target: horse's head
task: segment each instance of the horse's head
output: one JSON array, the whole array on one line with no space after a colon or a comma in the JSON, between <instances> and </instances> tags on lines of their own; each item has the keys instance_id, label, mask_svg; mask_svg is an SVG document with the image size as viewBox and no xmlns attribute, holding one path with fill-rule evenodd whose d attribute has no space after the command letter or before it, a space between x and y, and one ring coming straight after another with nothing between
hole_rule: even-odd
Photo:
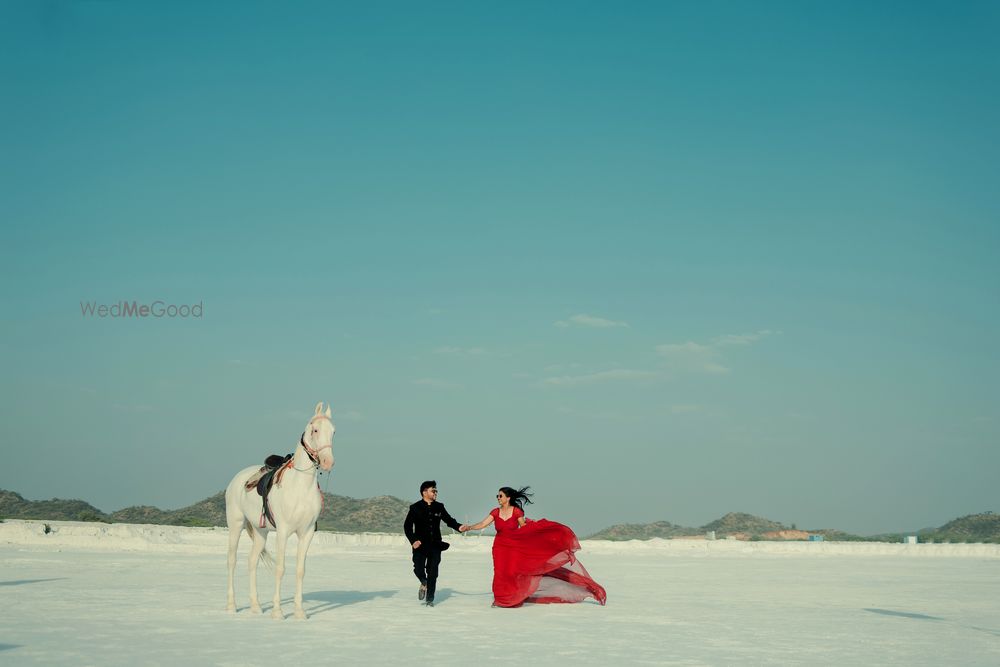
<instances>
[{"instance_id":1,"label":"horse's head","mask_svg":"<svg viewBox=\"0 0 1000 667\"><path fill-rule=\"evenodd\" d=\"M316 406L314 415L307 424L303 437L303 443L307 446L306 450L324 471L328 471L334 466L334 458L332 450L332 444L336 428L331 416L331 409L329 404L324 411L322 401Z\"/></svg>"}]
</instances>

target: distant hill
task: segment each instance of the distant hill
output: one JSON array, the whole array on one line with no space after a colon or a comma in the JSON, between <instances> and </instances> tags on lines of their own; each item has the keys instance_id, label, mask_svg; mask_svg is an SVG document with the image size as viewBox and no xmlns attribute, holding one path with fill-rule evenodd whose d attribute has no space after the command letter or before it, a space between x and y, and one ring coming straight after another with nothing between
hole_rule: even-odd
<instances>
[{"instance_id":1,"label":"distant hill","mask_svg":"<svg viewBox=\"0 0 1000 667\"><path fill-rule=\"evenodd\" d=\"M81 500L70 500L54 499L42 501L27 501L20 494L10 491L0 490L0 518L65 520L72 521L102 521L106 522L110 520L107 515L91 505Z\"/></svg>"},{"instance_id":2,"label":"distant hill","mask_svg":"<svg viewBox=\"0 0 1000 667\"><path fill-rule=\"evenodd\" d=\"M28 501L15 492L0 490L0 518L138 523L189 526L225 526L225 506L224 493L220 492L195 504L176 510L163 510L149 506L133 506L107 514L80 500L64 500ZM324 505L318 523L320 529L341 532L378 532L401 533L409 503L391 496L382 496L366 499L358 499L324 493Z\"/></svg>"},{"instance_id":3,"label":"distant hill","mask_svg":"<svg viewBox=\"0 0 1000 667\"><path fill-rule=\"evenodd\" d=\"M587 539L599 539L616 541L636 539L667 538L700 534L700 530L672 524L666 521L659 521L651 524L621 524L612 526L592 535Z\"/></svg>"},{"instance_id":4,"label":"distant hill","mask_svg":"<svg viewBox=\"0 0 1000 667\"><path fill-rule=\"evenodd\" d=\"M621 524L612 526L592 535L587 539L624 540L660 537L668 538L704 534L714 530L718 539L734 536L748 540L765 539L764 534L790 529L781 523L744 513L730 513L699 528L687 528L664 521L647 524ZM956 519L936 529L925 529L917 533L920 542L987 542L1000 543L1000 514L986 512ZM826 541L864 541L901 542L904 535L913 533L891 533L869 536L861 536L834 529L805 530L809 534L823 536Z\"/></svg>"},{"instance_id":5,"label":"distant hill","mask_svg":"<svg viewBox=\"0 0 1000 667\"><path fill-rule=\"evenodd\" d=\"M935 530L919 532L920 541L949 542L983 542L1000 543L1000 515L991 512L965 516L955 519Z\"/></svg>"},{"instance_id":6,"label":"distant hill","mask_svg":"<svg viewBox=\"0 0 1000 667\"><path fill-rule=\"evenodd\" d=\"M324 506L318 522L320 530L329 530L337 532L369 532L402 533L403 523L411 503L392 496L381 496L365 499L357 499L329 494L324 494Z\"/></svg>"},{"instance_id":7,"label":"distant hill","mask_svg":"<svg viewBox=\"0 0 1000 667\"><path fill-rule=\"evenodd\" d=\"M163 510L150 506L133 506L108 514L81 500L55 499L29 502L16 492L0 489L0 518L158 524L188 526L225 526L225 504L223 491L190 506L176 510ZM365 532L400 533L410 502L391 496L358 499L324 493L324 505L318 521L320 530L350 533ZM743 539L764 539L765 533L789 529L781 523L744 513L730 513L697 529L661 521L645 524L617 524L590 535L587 539L622 540L699 536L714 530L718 539L734 536ZM938 528L925 529L917 532L920 542L983 542L1000 543L1000 514L985 512L955 519ZM832 541L871 541L900 542L905 532L863 537L832 529L806 531Z\"/></svg>"},{"instance_id":8,"label":"distant hill","mask_svg":"<svg viewBox=\"0 0 1000 667\"><path fill-rule=\"evenodd\" d=\"M745 513L728 513L722 517L702 527L702 532L715 531L718 537L737 534L753 537L768 532L784 530L789 527L777 522Z\"/></svg>"},{"instance_id":9,"label":"distant hill","mask_svg":"<svg viewBox=\"0 0 1000 667\"><path fill-rule=\"evenodd\" d=\"M135 506L116 511L110 515L111 521L125 523L144 523L203 527L216 526L226 526L224 493L220 492L212 496L190 506L176 510L166 511L151 506Z\"/></svg>"},{"instance_id":10,"label":"distant hill","mask_svg":"<svg viewBox=\"0 0 1000 667\"><path fill-rule=\"evenodd\" d=\"M667 538L704 535L710 531L715 531L717 538L735 536L745 539L760 539L765 533L788 529L783 524L744 513L730 513L704 526L695 528L682 526L663 521L647 524L620 524L612 526L592 535L588 539L622 540L659 538Z\"/></svg>"},{"instance_id":11,"label":"distant hill","mask_svg":"<svg viewBox=\"0 0 1000 667\"><path fill-rule=\"evenodd\" d=\"M113 512L110 516L111 521L120 523L143 524L171 524L170 518L172 513L168 511L164 511L152 506L133 506Z\"/></svg>"},{"instance_id":12,"label":"distant hill","mask_svg":"<svg viewBox=\"0 0 1000 667\"><path fill-rule=\"evenodd\" d=\"M824 540L835 541L890 541L888 540L875 540L871 537L865 537L848 533L837 529L818 529L806 531L811 534L823 536ZM901 541L901 539L893 541Z\"/></svg>"}]
</instances>

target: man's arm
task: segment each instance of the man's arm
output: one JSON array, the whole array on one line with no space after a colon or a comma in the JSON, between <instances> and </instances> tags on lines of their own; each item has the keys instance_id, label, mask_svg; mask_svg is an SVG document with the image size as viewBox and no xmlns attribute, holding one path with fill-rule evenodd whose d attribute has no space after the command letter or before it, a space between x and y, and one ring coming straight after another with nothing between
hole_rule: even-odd
<instances>
[{"instance_id":1,"label":"man's arm","mask_svg":"<svg viewBox=\"0 0 1000 667\"><path fill-rule=\"evenodd\" d=\"M403 524L404 532L408 540L412 545L415 541L416 536L413 527L416 518L414 517L412 507L408 512Z\"/></svg>"},{"instance_id":2,"label":"man's arm","mask_svg":"<svg viewBox=\"0 0 1000 667\"><path fill-rule=\"evenodd\" d=\"M460 529L462 525L451 516L442 504L442 520L451 528L456 531L462 532Z\"/></svg>"}]
</instances>

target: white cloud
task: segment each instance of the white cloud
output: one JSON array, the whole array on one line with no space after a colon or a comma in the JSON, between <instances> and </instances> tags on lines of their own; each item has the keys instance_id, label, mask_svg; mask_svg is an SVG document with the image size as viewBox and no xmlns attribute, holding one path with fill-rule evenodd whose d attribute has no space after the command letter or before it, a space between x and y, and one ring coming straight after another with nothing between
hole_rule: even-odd
<instances>
[{"instance_id":1,"label":"white cloud","mask_svg":"<svg viewBox=\"0 0 1000 667\"><path fill-rule=\"evenodd\" d=\"M655 349L660 356L666 359L671 368L677 370L715 374L724 374L730 370L719 362L717 350L710 345L705 345L690 341L683 343L673 343L658 345Z\"/></svg>"},{"instance_id":2,"label":"white cloud","mask_svg":"<svg viewBox=\"0 0 1000 667\"><path fill-rule=\"evenodd\" d=\"M722 358L722 350L734 346L749 346L768 336L782 333L770 330L761 330L756 332L740 334L728 334L717 336L707 343L689 341L682 343L666 343L655 347L657 354L666 359L670 367L676 370L714 374L726 374L731 371Z\"/></svg>"},{"instance_id":3,"label":"white cloud","mask_svg":"<svg viewBox=\"0 0 1000 667\"><path fill-rule=\"evenodd\" d=\"M736 345L748 345L756 342L767 336L781 332L775 332L771 330L761 330L753 333L737 334L728 334L717 337L713 339L713 344L717 346Z\"/></svg>"},{"instance_id":4,"label":"white cloud","mask_svg":"<svg viewBox=\"0 0 1000 667\"><path fill-rule=\"evenodd\" d=\"M615 321L586 314L577 314L564 321L557 321L553 325L562 328L566 328L571 326L575 326L589 328L604 328L629 327L628 323L623 321Z\"/></svg>"},{"instance_id":5,"label":"white cloud","mask_svg":"<svg viewBox=\"0 0 1000 667\"><path fill-rule=\"evenodd\" d=\"M606 371L574 376L559 376L546 378L543 384L555 386L577 386L594 384L611 381L632 381L649 379L658 376L656 372L625 369L615 369Z\"/></svg>"},{"instance_id":6,"label":"white cloud","mask_svg":"<svg viewBox=\"0 0 1000 667\"><path fill-rule=\"evenodd\" d=\"M700 356L707 356L713 354L714 350L711 346L698 344L692 341L678 344L674 343L662 344L655 347L657 353L663 356L677 355Z\"/></svg>"}]
</instances>

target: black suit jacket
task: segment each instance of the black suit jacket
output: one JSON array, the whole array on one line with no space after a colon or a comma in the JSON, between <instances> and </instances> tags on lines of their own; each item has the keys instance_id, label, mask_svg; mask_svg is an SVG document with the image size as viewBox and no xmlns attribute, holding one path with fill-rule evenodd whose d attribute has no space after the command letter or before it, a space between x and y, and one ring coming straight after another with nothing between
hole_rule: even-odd
<instances>
[{"instance_id":1,"label":"black suit jacket","mask_svg":"<svg viewBox=\"0 0 1000 667\"><path fill-rule=\"evenodd\" d=\"M419 539L422 543L420 548L436 548L445 551L450 545L442 540L440 524L442 520L450 527L457 531L462 525L447 512L444 505L436 501L428 504L424 500L420 500L410 506L403 526L405 534L411 545Z\"/></svg>"}]
</instances>

